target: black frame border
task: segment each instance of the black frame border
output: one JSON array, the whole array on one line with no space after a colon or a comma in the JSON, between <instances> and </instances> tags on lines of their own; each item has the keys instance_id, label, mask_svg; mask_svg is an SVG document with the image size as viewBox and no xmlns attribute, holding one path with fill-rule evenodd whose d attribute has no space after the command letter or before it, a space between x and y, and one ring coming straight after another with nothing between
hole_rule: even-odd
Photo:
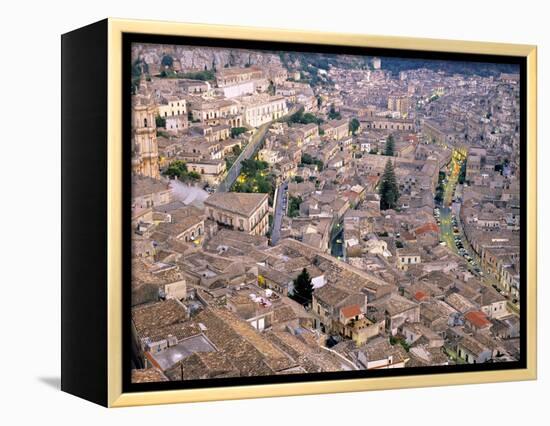
<instances>
[{"instance_id":1,"label":"black frame border","mask_svg":"<svg viewBox=\"0 0 550 426\"><path fill-rule=\"evenodd\" d=\"M122 213L122 262L122 389L124 393L172 390L181 390L249 385L258 385L377 378L401 376L416 376L523 369L527 368L527 196L527 82L527 57L417 50L314 44L310 43L265 41L133 33L123 33L122 38L122 152L122 200L123 204ZM131 86L131 47L132 43L198 46L220 48L234 48L267 51L284 51L373 56L412 59L443 60L459 62L475 62L519 65L520 71L520 209L520 294L520 360L511 362L418 367L398 369L352 371L211 379L148 383L131 383L131 348L132 344L131 327Z\"/></svg>"}]
</instances>

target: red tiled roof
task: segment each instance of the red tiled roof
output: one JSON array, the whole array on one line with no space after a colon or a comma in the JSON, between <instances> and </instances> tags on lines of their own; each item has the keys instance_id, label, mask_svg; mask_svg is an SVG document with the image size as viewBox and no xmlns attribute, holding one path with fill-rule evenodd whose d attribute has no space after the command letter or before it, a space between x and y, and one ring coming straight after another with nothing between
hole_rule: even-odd
<instances>
[{"instance_id":1,"label":"red tiled roof","mask_svg":"<svg viewBox=\"0 0 550 426\"><path fill-rule=\"evenodd\" d=\"M341 311L342 313L345 318L351 318L360 315L361 311L359 305L355 304L356 305L352 305L342 308Z\"/></svg>"},{"instance_id":2,"label":"red tiled roof","mask_svg":"<svg viewBox=\"0 0 550 426\"><path fill-rule=\"evenodd\" d=\"M437 225L434 223L428 223L426 224L421 226L415 229L414 232L417 235L423 234L429 232L439 233L439 229Z\"/></svg>"},{"instance_id":3,"label":"red tiled roof","mask_svg":"<svg viewBox=\"0 0 550 426\"><path fill-rule=\"evenodd\" d=\"M480 311L470 311L465 315L465 319L469 322L475 327L479 329L488 327L491 324L484 313Z\"/></svg>"},{"instance_id":4,"label":"red tiled roof","mask_svg":"<svg viewBox=\"0 0 550 426\"><path fill-rule=\"evenodd\" d=\"M427 294L422 291L417 291L414 296L415 299L419 301L421 301L427 298L428 296Z\"/></svg>"}]
</instances>

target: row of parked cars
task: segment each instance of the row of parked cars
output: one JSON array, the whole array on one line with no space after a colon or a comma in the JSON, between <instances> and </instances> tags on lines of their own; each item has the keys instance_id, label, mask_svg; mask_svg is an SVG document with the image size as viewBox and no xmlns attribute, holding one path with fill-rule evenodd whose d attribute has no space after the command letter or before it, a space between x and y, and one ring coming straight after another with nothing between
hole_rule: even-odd
<instances>
[{"instance_id":1,"label":"row of parked cars","mask_svg":"<svg viewBox=\"0 0 550 426\"><path fill-rule=\"evenodd\" d=\"M436 220L436 222L438 226L441 225L440 216L440 211L439 207L436 207L434 210L434 216Z\"/></svg>"},{"instance_id":2,"label":"row of parked cars","mask_svg":"<svg viewBox=\"0 0 550 426\"><path fill-rule=\"evenodd\" d=\"M453 227L453 231L455 235L454 237L454 241L459 253L471 266L473 271L479 276L483 276L483 272L479 267L479 266L475 260L465 248L458 226L456 215L453 214L451 219Z\"/></svg>"},{"instance_id":3,"label":"row of parked cars","mask_svg":"<svg viewBox=\"0 0 550 426\"><path fill-rule=\"evenodd\" d=\"M458 223L455 215L453 213L451 219L452 224L453 232L455 235L460 233L458 226Z\"/></svg>"},{"instance_id":4,"label":"row of parked cars","mask_svg":"<svg viewBox=\"0 0 550 426\"><path fill-rule=\"evenodd\" d=\"M288 190L288 182L285 182L281 187L282 192L283 190L282 201L282 209L286 211L288 196L287 192Z\"/></svg>"}]
</instances>

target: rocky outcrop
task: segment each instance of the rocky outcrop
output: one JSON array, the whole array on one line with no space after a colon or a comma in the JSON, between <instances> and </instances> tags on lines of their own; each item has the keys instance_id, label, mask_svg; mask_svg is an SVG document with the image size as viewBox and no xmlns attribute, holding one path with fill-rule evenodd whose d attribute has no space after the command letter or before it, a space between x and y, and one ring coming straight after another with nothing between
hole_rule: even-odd
<instances>
[{"instance_id":1,"label":"rocky outcrop","mask_svg":"<svg viewBox=\"0 0 550 426\"><path fill-rule=\"evenodd\" d=\"M162 45L137 44L132 47L132 57L134 61L139 58L151 65L158 67L164 55L169 55L175 60L175 65L179 65L183 71L192 71L216 68L220 69L226 66L237 67L243 67L248 64L253 65L280 65L281 63L279 55L275 53L245 50L246 49L215 48L188 46Z\"/></svg>"}]
</instances>

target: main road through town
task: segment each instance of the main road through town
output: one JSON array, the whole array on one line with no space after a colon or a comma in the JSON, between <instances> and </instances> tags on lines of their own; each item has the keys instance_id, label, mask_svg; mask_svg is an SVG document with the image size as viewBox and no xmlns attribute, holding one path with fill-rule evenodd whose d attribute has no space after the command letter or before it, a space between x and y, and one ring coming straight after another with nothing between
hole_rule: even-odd
<instances>
[{"instance_id":1,"label":"main road through town","mask_svg":"<svg viewBox=\"0 0 550 426\"><path fill-rule=\"evenodd\" d=\"M275 121L271 121L264 124L257 128L250 141L243 150L227 173L225 177L216 190L218 192L228 192L241 172L242 166L242 161L251 158L256 154L263 144L266 135L269 128L273 123ZM294 114L297 110L297 106L293 106L283 118Z\"/></svg>"},{"instance_id":2,"label":"main road through town","mask_svg":"<svg viewBox=\"0 0 550 426\"><path fill-rule=\"evenodd\" d=\"M442 206L440 209L440 239L457 255L461 256L454 237L458 237L466 253L474 260L474 264L468 263L468 269L478 277L482 283L488 286L496 286L497 282L491 274L483 268L481 260L476 252L472 248L464 234L460 221L459 214L456 215L456 225L458 232L454 232L454 225L452 219L452 205L454 193L457 185L460 172L460 163L453 157L449 169L449 175L446 183L444 187L444 193ZM511 311L515 313L519 312L518 304L508 299L508 305ZM483 271L481 276L478 271Z\"/></svg>"},{"instance_id":3,"label":"main road through town","mask_svg":"<svg viewBox=\"0 0 550 426\"><path fill-rule=\"evenodd\" d=\"M442 207L440 210L440 224L441 240L445 242L449 248L451 248L455 253L459 253L455 243L451 218L451 207L453 195L458 181L458 176L460 172L460 166L453 155L449 168L450 173L447 178L447 182L444 186L443 200Z\"/></svg>"}]
</instances>

